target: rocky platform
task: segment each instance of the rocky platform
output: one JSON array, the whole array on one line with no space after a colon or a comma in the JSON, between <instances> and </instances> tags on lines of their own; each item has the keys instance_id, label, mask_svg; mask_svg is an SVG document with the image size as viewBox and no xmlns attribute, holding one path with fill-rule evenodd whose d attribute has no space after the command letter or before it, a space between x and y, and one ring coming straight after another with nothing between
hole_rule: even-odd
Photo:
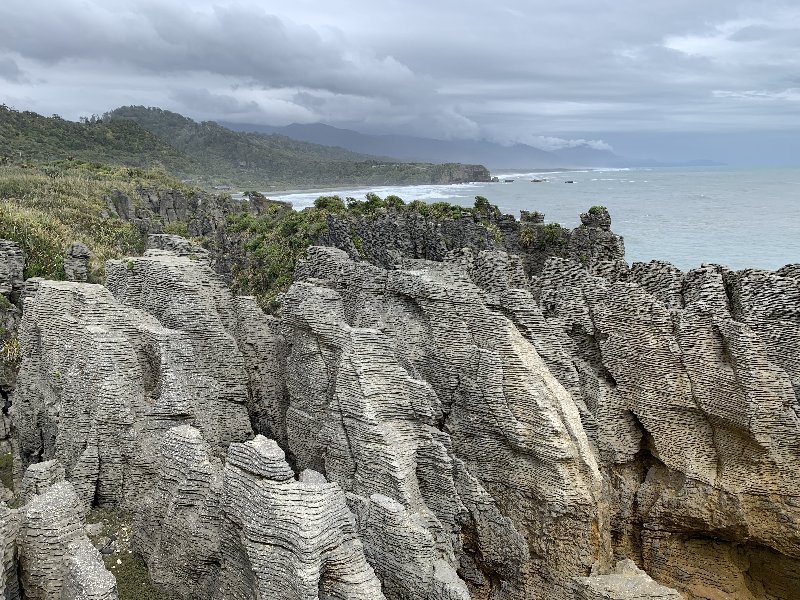
<instances>
[{"instance_id":1,"label":"rocky platform","mask_svg":"<svg viewBox=\"0 0 800 600\"><path fill-rule=\"evenodd\" d=\"M247 297L234 297L211 269L208 255L185 241L160 235L143 257L109 262L105 287L81 282L37 282L25 287L11 275L5 294L24 298L20 338L22 356L10 411L8 442L15 452L15 509L0 503L4 566L0 578L6 598L116 598L115 583L83 531L83 520L92 507L121 507L133 514L132 548L145 560L153 582L174 598L315 600L752 599L788 600L800 597L800 362L800 269L730 271L712 264L684 273L666 263L626 264L620 259L621 241L610 232L610 220L589 215L567 248L599 240L589 261L566 253L537 262L493 248L441 248L437 262L392 253L390 269L330 247L310 247L277 316L267 316Z\"/></svg>"}]
</instances>

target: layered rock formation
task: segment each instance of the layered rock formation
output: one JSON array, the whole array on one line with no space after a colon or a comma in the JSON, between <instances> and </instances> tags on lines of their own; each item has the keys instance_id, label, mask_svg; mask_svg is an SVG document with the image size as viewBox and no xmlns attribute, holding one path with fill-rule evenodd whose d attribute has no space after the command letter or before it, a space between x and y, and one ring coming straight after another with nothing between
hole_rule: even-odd
<instances>
[{"instance_id":1,"label":"layered rock formation","mask_svg":"<svg viewBox=\"0 0 800 600\"><path fill-rule=\"evenodd\" d=\"M129 505L153 475L153 458L160 434L177 424L188 423L198 427L217 455L224 455L228 443L245 440L252 433L246 406L253 396L246 361L234 338L239 322L236 309L240 305L215 278L208 265L193 259L155 252L147 256L108 264L108 288L82 283L44 281L27 301L20 336L24 350L13 410L22 469L33 462L60 459L85 505ZM259 353L248 348L251 359Z\"/></svg>"},{"instance_id":2,"label":"layered rock formation","mask_svg":"<svg viewBox=\"0 0 800 600\"><path fill-rule=\"evenodd\" d=\"M748 271L734 273L709 265L684 274L661 263L634 266L631 273L642 285L599 279L572 265L551 258L540 281L539 292L548 322L564 332L580 378L582 399L589 408L585 423L607 464L615 498L612 525L619 551L639 559L650 575L697 598L725 594L738 598L788 598L800 593L798 541L800 522L797 482L800 473L800 427L796 410L797 399L789 373L798 349L792 293L798 282L782 275ZM780 350L765 331L782 332ZM763 298L773 299L768 310Z\"/></svg>"},{"instance_id":3,"label":"layered rock formation","mask_svg":"<svg viewBox=\"0 0 800 600\"><path fill-rule=\"evenodd\" d=\"M640 569L631 560L619 561L611 573L589 577L576 578L576 600L682 600L682 596L676 591L657 584L646 573Z\"/></svg>"},{"instance_id":4,"label":"layered rock formation","mask_svg":"<svg viewBox=\"0 0 800 600\"><path fill-rule=\"evenodd\" d=\"M411 262L403 269L387 271L349 260L342 251L312 247L308 260L298 267L298 282L286 295L283 314L289 351L286 376L291 400L287 420L288 439L299 465L320 469L350 492L357 514L368 513L362 520L368 556L375 551L378 574L401 579L391 584L397 598L462 598L471 589L472 597L533 598L537 589L570 590L571 576L583 573L602 554L600 490L601 478L574 404L530 344L526 343L510 321L483 305L478 289L461 271L435 263ZM406 573L397 566L396 547L403 547L417 567ZM580 540L581 552L561 544L564 539ZM379 510L379 521L368 517Z\"/></svg>"},{"instance_id":5,"label":"layered rock formation","mask_svg":"<svg viewBox=\"0 0 800 600\"><path fill-rule=\"evenodd\" d=\"M75 242L69 246L64 257L64 267L65 279L69 281L86 282L88 278L89 264L91 257L91 252L87 246L79 242Z\"/></svg>"},{"instance_id":6,"label":"layered rock formation","mask_svg":"<svg viewBox=\"0 0 800 600\"><path fill-rule=\"evenodd\" d=\"M19 510L10 510L0 503L0 531L3 535L4 568L0 577L0 586L7 600L118 600L116 581L112 574L105 569L98 552L90 542L84 530L83 504L72 484L64 480L64 468L54 460L31 466L25 474L22 500L27 503Z\"/></svg>"},{"instance_id":7,"label":"layered rock formation","mask_svg":"<svg viewBox=\"0 0 800 600\"><path fill-rule=\"evenodd\" d=\"M153 580L175 598L452 600L739 599L789 600L800 596L800 420L800 269L732 272L712 264L684 273L666 263L624 264L622 240L611 232L607 211L594 209L581 216L584 226L561 235L559 256L506 253L491 241L464 249L435 231L416 248L405 230L369 246L379 266L332 247L310 247L276 318L262 314L251 297L234 298L212 270L208 253L177 236L153 236L146 256L108 263L106 287L84 283L40 281L29 286L21 332L23 358L12 413L18 447L20 516L0 505L0 534L5 535L7 590L19 563L26 598L96 580L97 592L60 592L72 597L107 597L106 576L83 540L67 535L91 506L122 506L134 512L134 549L144 557ZM530 214L514 233L524 242L523 227L547 227ZM57 521L67 537L51 542L45 534ZM46 550L55 558L33 565L24 559ZM434 261L417 259L435 247Z\"/></svg>"},{"instance_id":8,"label":"layered rock formation","mask_svg":"<svg viewBox=\"0 0 800 600\"><path fill-rule=\"evenodd\" d=\"M468 248L473 251L488 250L506 251L520 257L522 266L527 275L539 275L548 256L561 256L581 263L592 271L612 276L628 271L624 260L624 241L610 230L611 219L606 207L594 207L588 212L581 215L581 226L571 230L556 224L544 224L544 214L523 212L521 220L517 220L513 215L504 215L495 207L486 203L471 213L464 210L460 218L444 218L426 215L420 212L383 209L371 216L329 215L326 231L320 236L319 243L344 250L352 259L366 258L370 263L387 268L394 268L404 259L422 259L443 261L449 252Z\"/></svg>"}]
</instances>

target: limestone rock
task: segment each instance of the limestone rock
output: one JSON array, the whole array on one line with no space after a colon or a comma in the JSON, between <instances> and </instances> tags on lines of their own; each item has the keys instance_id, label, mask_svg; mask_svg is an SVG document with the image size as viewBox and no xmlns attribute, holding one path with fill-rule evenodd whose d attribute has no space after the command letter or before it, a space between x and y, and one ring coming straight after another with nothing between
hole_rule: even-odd
<instances>
[{"instance_id":1,"label":"limestone rock","mask_svg":"<svg viewBox=\"0 0 800 600\"><path fill-rule=\"evenodd\" d=\"M797 398L790 375L798 348L792 304L795 279L771 274L733 273L715 265L706 265L682 275L661 263L631 270L641 285L594 277L578 265L550 259L537 285L547 320L572 340L574 363L582 374L582 394L597 427L589 428L615 489L611 490L612 529L623 552L641 554L641 563L650 575L697 598L710 589L740 598L761 598L760 590L770 586L787 591L773 597L789 599L800 592L795 574L800 564L800 502L795 482L800 475L800 421L796 412ZM752 569L746 582L741 565L751 557L754 564L774 564L774 569ZM779 311L762 317L764 308ZM688 568L698 575L683 576ZM769 330L782 332L770 337Z\"/></svg>"},{"instance_id":2,"label":"limestone rock","mask_svg":"<svg viewBox=\"0 0 800 600\"><path fill-rule=\"evenodd\" d=\"M180 236L168 234L150 234L147 238L147 249L152 250L165 250L173 253L179 256L184 256L205 262L210 262L210 257L208 251L198 244Z\"/></svg>"},{"instance_id":3,"label":"limestone rock","mask_svg":"<svg viewBox=\"0 0 800 600\"><path fill-rule=\"evenodd\" d=\"M156 467L157 475L151 489L142 491L133 522L133 548L145 558L152 581L180 598L201 600L211 598L223 556L220 549L220 497L222 489L221 466L197 428L186 425L169 429L161 439Z\"/></svg>"},{"instance_id":4,"label":"limestone rock","mask_svg":"<svg viewBox=\"0 0 800 600\"><path fill-rule=\"evenodd\" d=\"M215 298L212 291L203 296L202 278L189 268L199 263L172 255L140 261L139 271L129 272L124 263L109 266L109 277L119 283L116 290L125 299L138 302L144 308L152 307L156 317L121 303L102 286L67 282L41 282L35 296L28 299L20 335L23 357L12 409L17 430L23 467L35 462L57 458L64 464L67 478L74 484L87 509L90 503L123 504L135 497L151 476L158 436L177 423L190 422L199 426L215 452L223 456L229 442L245 439L252 433L247 413L248 381L243 358L224 324L236 318L231 304ZM188 290L180 277L168 278L186 264L185 274L197 286ZM147 288L147 276L161 287Z\"/></svg>"},{"instance_id":5,"label":"limestone rock","mask_svg":"<svg viewBox=\"0 0 800 600\"><path fill-rule=\"evenodd\" d=\"M546 589L567 598L572 586L571 576L584 574L606 546L596 531L603 512L599 504L600 476L573 400L551 374L539 355L506 318L484 305L481 291L455 266L438 263L404 261L401 269L388 272L349 260L343 252L325 248L310 248L307 261L298 266L298 282L286 293L282 316L288 353L286 378L290 401L286 415L289 446L301 467L320 470L343 487L358 518L367 553L390 598L463 598L467 588L475 598L522 598ZM403 556L387 556L392 547L404 547ZM575 540L568 548L560 539Z\"/></svg>"},{"instance_id":6,"label":"limestone rock","mask_svg":"<svg viewBox=\"0 0 800 600\"><path fill-rule=\"evenodd\" d=\"M17 243L9 240L0 239L0 295L3 295L15 302L19 297L24 285L23 271L25 266L25 258L21 249Z\"/></svg>"},{"instance_id":7,"label":"limestone rock","mask_svg":"<svg viewBox=\"0 0 800 600\"><path fill-rule=\"evenodd\" d=\"M497 207L490 205L477 214L464 211L459 218L441 218L423 215L417 212L382 209L373 215L362 217L332 215L328 218L327 229L317 242L344 250L353 259L364 258L377 266L392 268L404 259L422 259L442 261L449 252L457 252L464 248L474 251L505 251L517 256L527 276L539 275L547 258L551 256L569 257L585 264L594 271L623 276L628 267L624 262L624 240L610 230L611 218L606 208L598 207L582 216L583 225L572 230L553 224L545 225L543 213L522 211L522 219L518 221L511 215L502 215Z\"/></svg>"},{"instance_id":8,"label":"limestone rock","mask_svg":"<svg viewBox=\"0 0 800 600\"><path fill-rule=\"evenodd\" d=\"M643 571L637 568L631 560L624 560L618 562L613 571L609 574L578 578L576 580L576 600L682 600L682 596L677 591L658 584L654 581Z\"/></svg>"},{"instance_id":9,"label":"limestone rock","mask_svg":"<svg viewBox=\"0 0 800 600\"><path fill-rule=\"evenodd\" d=\"M47 488L65 480L65 471L63 465L57 460L53 459L48 461L32 464L26 470L24 475L19 493L20 502L25 505L35 496L43 493Z\"/></svg>"},{"instance_id":10,"label":"limestone rock","mask_svg":"<svg viewBox=\"0 0 800 600\"><path fill-rule=\"evenodd\" d=\"M185 599L278 598L289 600L321 600L328 597L346 600L378 600L383 598L377 579L365 559L353 519L340 488L317 473L297 482L277 443L260 436L248 442L231 444L224 468L213 459L199 431L186 425L171 429L164 438L157 486L145 496L140 518L136 522L135 546L146 558L153 580Z\"/></svg>"},{"instance_id":11,"label":"limestone rock","mask_svg":"<svg viewBox=\"0 0 800 600\"><path fill-rule=\"evenodd\" d=\"M0 551L2 558L2 565L0 569L0 595L7 600L22 600L22 592L19 580L19 568L17 552L17 545L19 534L19 514L17 510L11 509L4 502L0 502Z\"/></svg>"},{"instance_id":12,"label":"limestone rock","mask_svg":"<svg viewBox=\"0 0 800 600\"><path fill-rule=\"evenodd\" d=\"M258 436L250 442L231 445L224 471L224 492L222 504L224 517L222 540L223 553L227 556L242 556L245 562L231 561L224 562L215 599L242 597L253 590L262 598L278 597L288 600L339 598L346 600L379 600L384 598L380 585L367 561L343 493L338 485L321 481L295 481L280 449L274 441ZM251 573L242 572L242 564L249 564Z\"/></svg>"},{"instance_id":13,"label":"limestone rock","mask_svg":"<svg viewBox=\"0 0 800 600\"><path fill-rule=\"evenodd\" d=\"M86 282L88 278L89 264L91 253L88 247L78 241L69 246L64 257L64 266L65 280L80 282Z\"/></svg>"},{"instance_id":14,"label":"limestone rock","mask_svg":"<svg viewBox=\"0 0 800 600\"><path fill-rule=\"evenodd\" d=\"M19 549L21 580L26 599L33 600L113 600L117 599L116 580L103 566L100 556L86 536L84 529L82 503L70 482L63 481L53 485L35 497L24 507L19 536Z\"/></svg>"}]
</instances>

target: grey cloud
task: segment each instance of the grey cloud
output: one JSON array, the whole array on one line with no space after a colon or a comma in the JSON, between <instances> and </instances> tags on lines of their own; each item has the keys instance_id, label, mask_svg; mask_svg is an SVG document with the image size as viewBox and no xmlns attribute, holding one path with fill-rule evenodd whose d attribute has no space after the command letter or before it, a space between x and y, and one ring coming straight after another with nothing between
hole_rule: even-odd
<instances>
[{"instance_id":1,"label":"grey cloud","mask_svg":"<svg viewBox=\"0 0 800 600\"><path fill-rule=\"evenodd\" d=\"M30 83L16 95L66 99L70 107L86 96L122 103L158 104L199 118L276 123L319 120L376 132L397 132L448 137L485 137L501 141L524 141L546 145L551 138L602 147L603 139L591 132L626 131L722 131L785 128L800 129L800 113L793 95L800 66L800 12L789 3L767 0L656 0L646 3L635 0L511 0L488 4L482 0L463 0L459 4L415 1L380 3L358 0L343 4L310 0L282 5L244 0L237 2L198 0L188 5L177 0L133 0L118 5L97 0L5 0L0 6L0 51L19 56L32 81L47 80L47 85ZM69 81L80 81L82 97L69 87Z\"/></svg>"},{"instance_id":2,"label":"grey cloud","mask_svg":"<svg viewBox=\"0 0 800 600\"><path fill-rule=\"evenodd\" d=\"M209 112L213 114L222 114L242 116L254 116L260 113L259 104L253 101L243 101L233 95L212 93L207 89L184 88L174 90L170 93L170 97L191 111Z\"/></svg>"},{"instance_id":3,"label":"grey cloud","mask_svg":"<svg viewBox=\"0 0 800 600\"><path fill-rule=\"evenodd\" d=\"M91 10L77 10L68 1L42 11L24 10L17 2L0 7L0 48L12 49L28 57L46 62L57 63L73 59L112 61L151 73L170 74L200 71L249 79L256 84L271 87L294 86L325 89L341 93L374 93L389 86L413 86L416 80L410 70L388 55L378 56L342 45L339 40L326 40L314 29L267 13L253 5L213 5L209 11L192 11L177 3L140 3L139 9L112 10L100 2L89 3ZM40 4L42 0L33 0L32 4Z\"/></svg>"},{"instance_id":4,"label":"grey cloud","mask_svg":"<svg viewBox=\"0 0 800 600\"><path fill-rule=\"evenodd\" d=\"M0 79L3 79L9 82L24 82L26 79L25 75L16 62L16 61L9 57L0 56Z\"/></svg>"}]
</instances>

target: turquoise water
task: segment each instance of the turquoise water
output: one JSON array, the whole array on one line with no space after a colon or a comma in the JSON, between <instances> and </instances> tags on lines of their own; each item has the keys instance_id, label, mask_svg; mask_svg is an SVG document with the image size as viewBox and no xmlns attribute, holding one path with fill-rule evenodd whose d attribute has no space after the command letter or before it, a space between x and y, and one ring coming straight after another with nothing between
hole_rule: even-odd
<instances>
[{"instance_id":1,"label":"turquoise water","mask_svg":"<svg viewBox=\"0 0 800 600\"><path fill-rule=\"evenodd\" d=\"M709 262L723 264L733 269L754 268L776 269L788 263L800 262L800 169L748 169L716 168L590 170L553 173L492 173L502 178L514 178L513 183L472 184L441 186L382 187L335 191L338 195L360 197L370 190L382 195L395 194L407 201L421 199L430 202L441 200L471 206L475 195L485 196L504 212L519 215L519 210L537 210L546 214L546 221L573 227L579 224L579 214L593 205L606 205L612 214L612 230L624 236L627 261L667 260L684 270ZM320 192L271 196L290 201L298 208L310 205ZM546 183L531 183L532 178L548 178Z\"/></svg>"}]
</instances>

